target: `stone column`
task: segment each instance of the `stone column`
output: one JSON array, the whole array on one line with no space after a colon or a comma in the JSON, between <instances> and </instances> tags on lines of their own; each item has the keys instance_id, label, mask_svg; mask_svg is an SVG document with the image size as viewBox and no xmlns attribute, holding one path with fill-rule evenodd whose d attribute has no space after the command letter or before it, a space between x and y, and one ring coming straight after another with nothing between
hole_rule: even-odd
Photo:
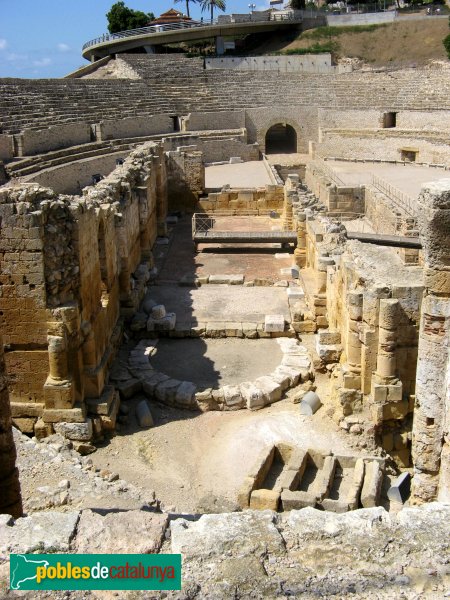
<instances>
[{"instance_id":1,"label":"stone column","mask_svg":"<svg viewBox=\"0 0 450 600\"><path fill-rule=\"evenodd\" d=\"M306 266L306 214L303 212L297 214L297 246L294 252L294 256L295 262L298 267L302 268Z\"/></svg>"},{"instance_id":2,"label":"stone column","mask_svg":"<svg viewBox=\"0 0 450 600\"><path fill-rule=\"evenodd\" d=\"M380 299L379 304L379 332L378 345L377 366L376 373L381 381L382 380L387 384L396 379L396 336L399 304L397 299Z\"/></svg>"},{"instance_id":3,"label":"stone column","mask_svg":"<svg viewBox=\"0 0 450 600\"><path fill-rule=\"evenodd\" d=\"M47 336L48 343L48 347L50 378L56 381L68 380L68 372L66 340L62 337L56 336Z\"/></svg>"},{"instance_id":4,"label":"stone column","mask_svg":"<svg viewBox=\"0 0 450 600\"><path fill-rule=\"evenodd\" d=\"M424 261L424 295L421 312L416 383L416 404L414 412L412 450L414 467L413 498L415 502L429 501L437 498L442 501L450 501L450 386L450 222L450 179L445 179L424 185L418 201L419 229Z\"/></svg>"},{"instance_id":5,"label":"stone column","mask_svg":"<svg viewBox=\"0 0 450 600\"><path fill-rule=\"evenodd\" d=\"M18 470L16 467L16 451L12 431L12 425L11 414L3 355L3 343L0 337L0 514L9 514L18 519L23 514Z\"/></svg>"}]
</instances>

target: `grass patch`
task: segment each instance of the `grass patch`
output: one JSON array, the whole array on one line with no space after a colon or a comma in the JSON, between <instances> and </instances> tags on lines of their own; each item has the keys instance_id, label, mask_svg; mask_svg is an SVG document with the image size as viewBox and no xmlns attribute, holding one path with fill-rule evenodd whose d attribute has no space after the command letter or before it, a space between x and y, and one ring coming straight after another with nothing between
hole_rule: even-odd
<instances>
[{"instance_id":1,"label":"grass patch","mask_svg":"<svg viewBox=\"0 0 450 600\"><path fill-rule=\"evenodd\" d=\"M371 32L383 27L386 27L386 24L373 24L371 25L357 25L340 27L332 26L324 26L304 32L301 36L301 38L314 39L319 39L335 37L349 33L360 33Z\"/></svg>"},{"instance_id":2,"label":"grass patch","mask_svg":"<svg viewBox=\"0 0 450 600\"><path fill-rule=\"evenodd\" d=\"M331 53L335 53L338 48L338 44L333 41L329 41L322 44L320 43L316 43L306 48L288 49L281 52L281 54L288 55L301 55L312 54Z\"/></svg>"}]
</instances>

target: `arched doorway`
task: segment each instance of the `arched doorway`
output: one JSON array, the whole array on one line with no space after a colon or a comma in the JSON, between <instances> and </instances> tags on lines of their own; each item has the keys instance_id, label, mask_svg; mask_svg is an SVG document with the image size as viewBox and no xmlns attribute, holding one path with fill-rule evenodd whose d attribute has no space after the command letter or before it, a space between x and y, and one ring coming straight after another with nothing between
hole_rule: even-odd
<instances>
[{"instance_id":1,"label":"arched doorway","mask_svg":"<svg viewBox=\"0 0 450 600\"><path fill-rule=\"evenodd\" d=\"M283 123L278 123L269 128L266 134L265 141L266 154L272 154L297 153L297 135L295 129L290 125Z\"/></svg>"}]
</instances>

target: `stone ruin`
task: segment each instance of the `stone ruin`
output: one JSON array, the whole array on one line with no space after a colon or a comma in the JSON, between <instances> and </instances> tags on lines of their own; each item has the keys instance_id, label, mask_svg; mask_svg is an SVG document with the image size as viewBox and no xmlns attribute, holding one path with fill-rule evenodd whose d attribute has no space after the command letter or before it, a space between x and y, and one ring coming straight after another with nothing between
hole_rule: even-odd
<instances>
[{"instance_id":1,"label":"stone ruin","mask_svg":"<svg viewBox=\"0 0 450 600\"><path fill-rule=\"evenodd\" d=\"M93 451L96 438L114 431L121 404L140 391L150 400L189 410L263 409L301 383L309 393L316 373L328 374L330 394L322 407L366 456L325 455L312 448L299 448L281 442L265 449L239 491L241 508L293 511L310 506L337 513L378 506L385 462L412 474L412 503L450 500L449 392L450 280L450 193L448 131L448 80L433 72L357 73L336 75L284 74L245 75L212 70L201 74L197 62L173 58L174 70L166 82L154 74L166 74L170 58L125 57L120 58L133 72L132 83L108 80L0 81L0 95L8 100L0 107L0 178L1 328L6 369L2 375L2 452L9 460L0 477L1 489L10 490L0 509L18 517L22 511L9 424L38 440L57 432L82 452ZM214 213L225 209L236 215L279 210L283 228L297 233L292 269L296 285L287 287L290 321L268 314L264 323L179 323L176 314L151 301L151 286L157 274L154 257L158 243L166 244L168 213L177 211ZM151 355L160 337L198 337L279 338L284 360L277 370L252 382L199 391L194 381L178 381L152 367ZM259 190L205 190L205 164L237 156L251 161L265 149L265 133L277 122L292 123L297 133L297 150L310 156L286 176ZM331 159L404 165L401 150L413 146L425 164L435 167L438 181L424 184L415 206L400 206L374 183L346 186L329 167ZM354 217L370 220L373 235L391 235L419 240L415 247L387 247L355 240L345 220ZM216 277L180 279L180 286L245 285L244 279L222 281ZM118 354L123 341L134 340L135 346L125 361ZM62 99L68 89L80 102L78 113ZM315 336L315 353L301 345L302 336ZM174 524L174 550L183 549L183 536ZM396 114L396 128L386 127L386 114ZM186 99L178 98L181 77L186 85ZM146 402L141 422L151 425ZM105 175L92 185L93 172ZM359 109L370 98L370 110Z\"/></svg>"}]
</instances>

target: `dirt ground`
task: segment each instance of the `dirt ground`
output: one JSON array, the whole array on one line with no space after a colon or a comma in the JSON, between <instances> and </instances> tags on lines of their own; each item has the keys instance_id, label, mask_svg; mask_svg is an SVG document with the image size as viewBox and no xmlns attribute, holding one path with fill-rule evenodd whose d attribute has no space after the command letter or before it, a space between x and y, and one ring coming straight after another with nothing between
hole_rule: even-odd
<instances>
[{"instance_id":1,"label":"dirt ground","mask_svg":"<svg viewBox=\"0 0 450 600\"><path fill-rule=\"evenodd\" d=\"M236 338L214 339L175 339L161 338L158 342L155 355L151 357L151 364L155 369L181 381L195 381L198 389L218 388L224 385L233 385L256 379L273 371L281 362L283 356L279 345L276 339L244 340Z\"/></svg>"},{"instance_id":2,"label":"dirt ground","mask_svg":"<svg viewBox=\"0 0 450 600\"><path fill-rule=\"evenodd\" d=\"M428 18L424 15L423 19L408 21L398 21L368 32L352 33L343 33L337 36L325 37L318 40L311 39L309 32L302 33L296 40L290 42L279 36L257 48L259 54L298 48L307 48L316 42L323 43L330 41L336 42L338 46L338 57L358 58L373 66L420 66L434 60L448 61L442 41L449 32L448 18Z\"/></svg>"}]
</instances>

